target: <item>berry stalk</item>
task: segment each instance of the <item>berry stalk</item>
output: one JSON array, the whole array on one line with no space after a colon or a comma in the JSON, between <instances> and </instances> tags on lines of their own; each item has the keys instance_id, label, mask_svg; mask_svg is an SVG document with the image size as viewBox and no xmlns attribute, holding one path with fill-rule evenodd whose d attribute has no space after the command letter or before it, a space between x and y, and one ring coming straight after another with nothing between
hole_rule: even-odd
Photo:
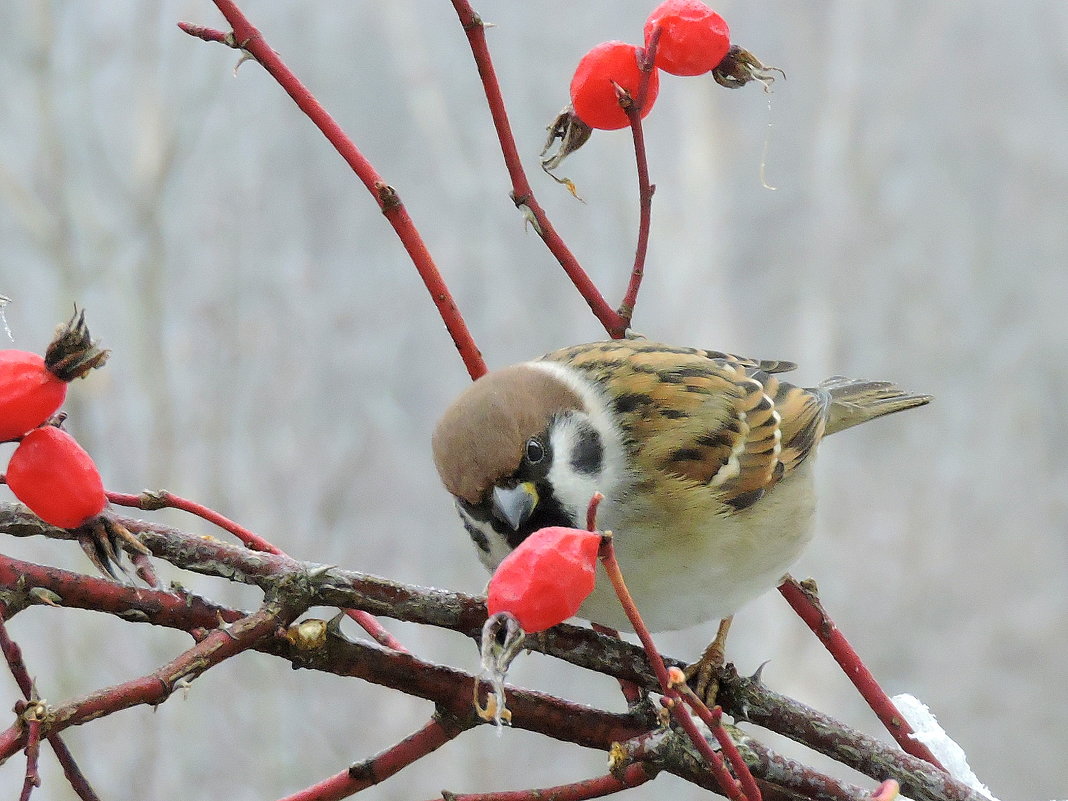
<instances>
[{"instance_id":1,"label":"berry stalk","mask_svg":"<svg viewBox=\"0 0 1068 801\"><path fill-rule=\"evenodd\" d=\"M656 187L650 182L647 152L642 124L642 111L647 101L650 81L655 69L654 64L661 32L658 27L652 34L646 47L639 56L639 66L642 73L637 96L625 109L630 123L634 145L638 183L640 216L634 261L626 291L618 312L625 324L625 328L629 328L643 277L651 227L652 198Z\"/></svg>"}]
</instances>

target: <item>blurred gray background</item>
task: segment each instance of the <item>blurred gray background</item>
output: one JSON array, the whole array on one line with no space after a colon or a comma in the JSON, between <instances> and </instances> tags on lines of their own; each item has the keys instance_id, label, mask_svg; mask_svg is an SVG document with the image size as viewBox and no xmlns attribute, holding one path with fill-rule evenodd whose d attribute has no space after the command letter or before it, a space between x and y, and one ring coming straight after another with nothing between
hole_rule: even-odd
<instances>
[{"instance_id":1,"label":"blurred gray background","mask_svg":"<svg viewBox=\"0 0 1068 801\"><path fill-rule=\"evenodd\" d=\"M890 379L937 397L935 405L837 436L821 449L821 530L794 573L818 578L826 605L888 690L919 695L967 750L976 773L1003 799L1045 799L1068 794L1064 686L1068 649L1068 429L1060 406L1067 395L1068 3L906 2L721 2L736 41L789 74L768 96L756 85L730 93L707 79L666 78L647 129L655 193L653 242L634 326L652 338L799 362L804 383L835 373ZM116 491L163 487L218 508L297 556L414 582L478 592L486 579L435 475L427 442L438 413L468 379L411 264L365 190L279 87L253 62L232 75L237 53L180 34L177 19L225 26L210 2L22 2L0 4L0 293L14 298L5 315L17 348L40 350L76 301L114 355L106 369L71 388L69 425ZM547 251L516 213L467 43L446 0L304 4L247 1L245 10L407 202L491 366L604 335ZM430 705L364 684L298 672L267 656L244 655L212 671L157 710L134 709L68 732L67 740L104 799L261 799L289 794L387 746L426 721ZM572 67L590 46L610 38L636 40L652 2L479 2L513 124L538 197L612 304L621 298L633 252L638 202L628 133L600 133L563 167L587 201L579 204L536 168L545 126L565 102ZM45 699L56 702L153 670L189 644L186 636L88 614L34 608L11 623ZM364 794L375 801L556 784L603 773L606 756L511 730L500 740L486 726ZM769 658L768 684L872 732L879 730L832 662L774 592L738 615L727 654L746 672ZM614 682L531 656L514 669L516 682L621 709ZM419 654L473 670L475 646L453 635L388 623ZM86 559L71 543L3 541L5 553L86 571ZM212 597L251 608L258 593L161 567L162 573ZM710 626L661 638L667 653L693 658L713 632ZM698 791L664 776L623 799L697 798ZM42 799L73 799L46 751ZM21 783L21 757L0 768L5 798ZM210 528L186 516L161 517L200 533ZM4 674L0 703L9 709L17 690Z\"/></svg>"}]
</instances>

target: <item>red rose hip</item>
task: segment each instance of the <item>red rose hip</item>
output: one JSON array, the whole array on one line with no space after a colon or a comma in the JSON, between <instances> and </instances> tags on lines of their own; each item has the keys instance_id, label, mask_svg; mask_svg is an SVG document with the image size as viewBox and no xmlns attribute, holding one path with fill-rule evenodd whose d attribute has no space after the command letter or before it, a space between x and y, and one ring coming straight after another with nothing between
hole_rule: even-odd
<instances>
[{"instance_id":1,"label":"red rose hip","mask_svg":"<svg viewBox=\"0 0 1068 801\"><path fill-rule=\"evenodd\" d=\"M32 431L23 438L11 458L6 473L6 481L15 496L46 523L62 528L75 528L101 512L107 501L100 475L91 457L68 433L56 427L46 426Z\"/></svg>"},{"instance_id":2,"label":"red rose hip","mask_svg":"<svg viewBox=\"0 0 1068 801\"><path fill-rule=\"evenodd\" d=\"M616 85L626 90L636 100L643 75L638 63L639 50L636 46L618 41L608 41L595 46L580 60L570 84L570 94L575 114L589 127L606 130L612 130L625 127L630 123L627 114L619 104ZM641 112L642 119L648 114L652 107L659 91L659 77L654 69L649 74L645 100Z\"/></svg>"},{"instance_id":3,"label":"red rose hip","mask_svg":"<svg viewBox=\"0 0 1068 801\"><path fill-rule=\"evenodd\" d=\"M527 633L535 633L551 627L573 616L594 588L598 551L601 541L600 534L563 527L548 527L534 532L500 563L489 582L487 604L489 615L505 611L513 615Z\"/></svg>"},{"instance_id":4,"label":"red rose hip","mask_svg":"<svg viewBox=\"0 0 1068 801\"><path fill-rule=\"evenodd\" d=\"M652 11L645 24L644 30L645 42L648 48L653 33L658 27L661 31L655 56L655 66L673 75L688 76L704 74L714 69L727 54L730 48L729 27L721 16L699 0L667 0Z\"/></svg>"},{"instance_id":5,"label":"red rose hip","mask_svg":"<svg viewBox=\"0 0 1068 801\"><path fill-rule=\"evenodd\" d=\"M57 411L65 399L67 384L47 368L43 357L34 353L17 350L2 350L0 354L0 442L13 439L42 424Z\"/></svg>"}]
</instances>

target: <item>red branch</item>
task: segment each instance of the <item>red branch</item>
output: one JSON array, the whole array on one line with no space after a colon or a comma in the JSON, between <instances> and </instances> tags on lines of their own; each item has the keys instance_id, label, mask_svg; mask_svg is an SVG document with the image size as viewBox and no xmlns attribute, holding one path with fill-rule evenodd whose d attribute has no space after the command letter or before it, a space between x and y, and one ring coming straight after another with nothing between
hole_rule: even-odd
<instances>
[{"instance_id":1,"label":"red branch","mask_svg":"<svg viewBox=\"0 0 1068 801\"><path fill-rule=\"evenodd\" d=\"M721 724L722 711L718 706L712 711L708 710L706 704L695 698L697 705L693 708L712 713L710 718L702 717L718 741L723 752L734 769L745 797L757 801L761 801L762 796L754 778L737 747L730 735Z\"/></svg>"},{"instance_id":2,"label":"red branch","mask_svg":"<svg viewBox=\"0 0 1068 801\"><path fill-rule=\"evenodd\" d=\"M80 574L54 567L37 565L0 554L0 588L11 588L26 585L32 588L30 595L34 602L102 612L124 616L128 619L150 618L154 624L189 631L217 627L221 621L231 623L240 619L242 614L208 602L192 594L137 587L102 578Z\"/></svg>"},{"instance_id":3,"label":"red branch","mask_svg":"<svg viewBox=\"0 0 1068 801\"><path fill-rule=\"evenodd\" d=\"M659 27L654 30L648 45L639 55L639 65L642 73L637 96L632 100L627 97L624 107L630 123L635 152L639 194L639 224L634 261L627 289L618 312L626 327L629 328L643 277L650 233L652 201L655 186L650 183L647 152L642 125L642 112L646 104L649 83L655 69L654 60L661 32Z\"/></svg>"},{"instance_id":4,"label":"red branch","mask_svg":"<svg viewBox=\"0 0 1068 801\"><path fill-rule=\"evenodd\" d=\"M102 716L141 704L156 705L166 700L176 688L191 681L211 667L238 653L256 645L290 622L284 610L276 603L269 603L252 615L210 632L196 645L153 673L94 693L51 710L47 723L49 732L58 732L70 726L81 724ZM28 744L29 732L19 722L0 733L0 763Z\"/></svg>"},{"instance_id":5,"label":"red branch","mask_svg":"<svg viewBox=\"0 0 1068 801\"><path fill-rule=\"evenodd\" d=\"M0 606L0 647L5 657L17 685L27 701L36 699L33 683L22 657L21 649L9 635L2 619L7 616L6 606ZM99 801L98 797L74 759L71 753L58 733L49 733L46 738L54 751L68 781L79 797L85 801Z\"/></svg>"},{"instance_id":6,"label":"red branch","mask_svg":"<svg viewBox=\"0 0 1068 801\"><path fill-rule=\"evenodd\" d=\"M3 620L7 615L6 606L0 619L0 648L7 662L15 681L26 700L33 700L34 692L32 680L22 658L21 648L10 638Z\"/></svg>"},{"instance_id":7,"label":"red branch","mask_svg":"<svg viewBox=\"0 0 1068 801\"><path fill-rule=\"evenodd\" d=\"M825 612L815 592L807 589L791 577L777 588L796 613L809 627L830 653L882 723L904 751L941 769L945 769L927 746L915 739L912 729L841 632Z\"/></svg>"},{"instance_id":8,"label":"red branch","mask_svg":"<svg viewBox=\"0 0 1068 801\"><path fill-rule=\"evenodd\" d=\"M683 729L709 767L721 791L732 801L761 801L761 796L750 774L746 783L755 794L749 795L726 768L722 759L701 733L689 712L656 647L625 584L615 553L610 533L606 533L602 541L600 559L630 622L643 646L659 683L664 697L661 702ZM748 774L748 768L738 754L738 763L734 765L736 772ZM711 727L720 727L719 719L704 721Z\"/></svg>"},{"instance_id":9,"label":"red branch","mask_svg":"<svg viewBox=\"0 0 1068 801\"><path fill-rule=\"evenodd\" d=\"M656 768L643 762L638 762L625 767L618 775L612 774L554 787L527 790L466 794L442 793L442 798L446 801L583 801L608 795L641 785L656 777Z\"/></svg>"},{"instance_id":10,"label":"red branch","mask_svg":"<svg viewBox=\"0 0 1068 801\"><path fill-rule=\"evenodd\" d=\"M503 98L486 41L484 23L467 0L451 0L465 32L481 79L492 119L501 147L504 160L512 185L512 197L517 207L528 209L536 222L535 229L612 339L623 337L627 328L626 321L610 306L558 234L535 197L522 165L511 129Z\"/></svg>"},{"instance_id":11,"label":"red branch","mask_svg":"<svg viewBox=\"0 0 1068 801\"><path fill-rule=\"evenodd\" d=\"M232 0L215 0L216 5L233 29L231 35L187 23L179 23L179 27L189 34L208 41L221 42L244 51L261 64L327 138L377 201L382 212L394 229L422 279L472 379L477 378L487 371L485 363L447 286L416 227L394 188L387 184L339 125L274 51Z\"/></svg>"},{"instance_id":12,"label":"red branch","mask_svg":"<svg viewBox=\"0 0 1068 801\"><path fill-rule=\"evenodd\" d=\"M111 492L107 493L108 500L113 504L146 510L153 510L170 507L190 513L215 525L232 534L250 549L283 556L287 556L283 551L250 530L215 511L191 500L180 497L166 491L144 492L138 495ZM343 612L359 625L379 643L395 650L406 650L402 644L371 615L363 611L347 609Z\"/></svg>"},{"instance_id":13,"label":"red branch","mask_svg":"<svg viewBox=\"0 0 1068 801\"><path fill-rule=\"evenodd\" d=\"M34 788L42 785L38 770L38 762L40 749L41 723L37 717L30 717L26 722L26 745L25 749L27 761L23 787L20 797L20 801L28 801Z\"/></svg>"},{"instance_id":14,"label":"red branch","mask_svg":"<svg viewBox=\"0 0 1068 801\"><path fill-rule=\"evenodd\" d=\"M481 599L443 591L428 591L334 568L322 584L306 580L315 566L156 526L128 521L157 555L185 568L272 589L293 584L314 590L301 604L357 607L419 623L444 627L474 636L486 618ZM728 711L805 744L868 775L897 777L908 796L919 799L975 799L974 793L928 763L848 727L808 707L774 693L753 679L746 679L729 670L721 678L721 695L731 704ZM29 603L93 609L133 620L193 632L218 626L218 620L240 620L245 614L214 606L197 597L141 588L0 557L0 585L21 607ZM433 702L444 713L463 720L470 719L473 676L366 643L328 636L325 648L303 651L284 638L270 637L254 647L291 661L294 665L367 680ZM508 688L508 703L515 726L588 747L606 749L614 742L625 742L649 730L645 715L616 715L515 688ZM564 624L546 636L546 651L587 669L639 681L651 690L660 687L649 673L649 656L639 648ZM838 781L790 766L781 757L734 733L746 746L764 778L810 798L804 787L840 785ZM70 531L51 529L15 504L0 504L0 522L7 533L18 537L49 534L69 539ZM707 770L699 770L694 761L669 746L658 756L664 768L704 787L714 786ZM844 795L839 791L814 797L862 799L864 794ZM668 660L676 668L684 663Z\"/></svg>"},{"instance_id":15,"label":"red branch","mask_svg":"<svg viewBox=\"0 0 1068 801\"><path fill-rule=\"evenodd\" d=\"M437 749L471 727L473 723L463 724L451 717L435 715L425 726L395 745L370 759L350 766L347 770L294 794L287 796L279 801L337 801L384 781L404 768Z\"/></svg>"},{"instance_id":16,"label":"red branch","mask_svg":"<svg viewBox=\"0 0 1068 801\"><path fill-rule=\"evenodd\" d=\"M633 682L623 679L618 679L621 691L629 706L637 704L643 697L642 688ZM597 531L596 522L597 512L600 504L604 499L604 494L595 491L587 507L586 527L588 531L592 533ZM591 621L591 627L598 632L614 638L619 639L619 631Z\"/></svg>"}]
</instances>

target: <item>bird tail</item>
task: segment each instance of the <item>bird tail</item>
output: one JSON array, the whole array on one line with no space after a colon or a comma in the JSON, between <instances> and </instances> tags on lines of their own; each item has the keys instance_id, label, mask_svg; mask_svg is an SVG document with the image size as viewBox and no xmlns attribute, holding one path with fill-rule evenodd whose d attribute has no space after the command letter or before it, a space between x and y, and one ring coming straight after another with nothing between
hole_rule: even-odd
<instances>
[{"instance_id":1,"label":"bird tail","mask_svg":"<svg viewBox=\"0 0 1068 801\"><path fill-rule=\"evenodd\" d=\"M929 395L909 393L890 382L848 378L840 376L834 376L820 383L819 388L830 395L830 407L825 433L831 434L878 417L929 403L933 397Z\"/></svg>"}]
</instances>

